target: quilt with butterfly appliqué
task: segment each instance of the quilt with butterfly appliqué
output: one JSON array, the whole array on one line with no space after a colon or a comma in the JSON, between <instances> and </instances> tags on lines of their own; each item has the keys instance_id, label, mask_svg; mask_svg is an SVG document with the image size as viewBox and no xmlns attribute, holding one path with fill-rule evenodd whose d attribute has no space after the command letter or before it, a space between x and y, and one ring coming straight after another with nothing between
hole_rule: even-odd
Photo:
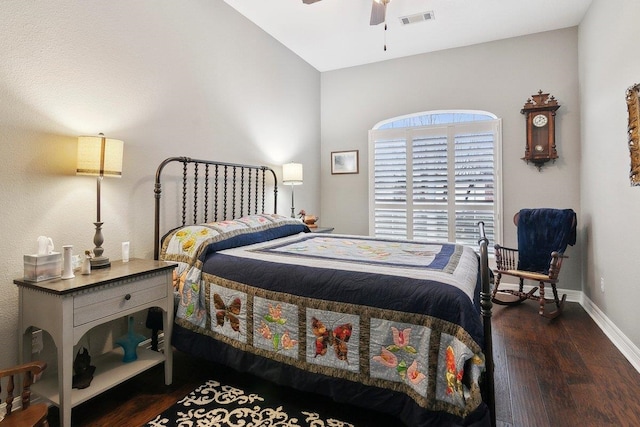
<instances>
[{"instance_id":1,"label":"quilt with butterfly appliqu\u00e9","mask_svg":"<svg viewBox=\"0 0 640 427\"><path fill-rule=\"evenodd\" d=\"M305 390L315 391L321 389L315 381L330 378L336 382L336 391L344 388L345 381L365 388L350 396L337 396L331 389L327 393L341 400L394 413L410 425L429 425L433 420L427 412L437 412L439 422L450 416L464 419L481 404L478 380L484 368L482 328L477 303L477 258L473 250L459 245L422 243L351 236L298 233L290 236L223 250L200 249L195 252L208 254L177 275L182 298L175 323L184 328L213 338L225 348L211 357L240 370L263 369L255 374ZM277 366L297 372L286 379L284 373L272 379ZM260 364L246 363L247 355L261 359ZM391 395L377 394L386 389Z\"/></svg>"},{"instance_id":2,"label":"quilt with butterfly appliqu\u00e9","mask_svg":"<svg viewBox=\"0 0 640 427\"><path fill-rule=\"evenodd\" d=\"M178 265L173 274L174 286L178 300L176 316L190 319L196 326L204 326L209 320L206 315L206 304L202 297L201 288L202 265L208 253L214 253L225 249L257 243L307 231L308 227L297 220L275 214L255 214L236 219L181 227L170 232L163 239L160 258L166 261L175 261ZM214 301L214 305L220 306L223 314L217 317L216 321L223 323L225 319L234 324L238 313L237 305L232 302L227 307L218 296Z\"/></svg>"}]
</instances>

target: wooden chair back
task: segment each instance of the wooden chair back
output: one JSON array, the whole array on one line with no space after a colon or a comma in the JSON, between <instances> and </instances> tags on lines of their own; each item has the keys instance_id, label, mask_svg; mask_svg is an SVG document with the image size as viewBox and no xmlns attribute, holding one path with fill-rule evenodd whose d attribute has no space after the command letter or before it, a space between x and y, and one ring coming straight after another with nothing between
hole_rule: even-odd
<instances>
[{"instance_id":1,"label":"wooden chair back","mask_svg":"<svg viewBox=\"0 0 640 427\"><path fill-rule=\"evenodd\" d=\"M30 387L41 375L47 365L42 361L34 361L6 369L0 370L0 396L4 392L6 395L4 402L6 406L6 412L4 417L0 422L0 427L31 426L48 426L47 417L48 411L48 407L46 403L31 404L31 392ZM14 410L14 400L19 394L20 398L20 410ZM15 390L21 385L21 390ZM22 382L18 381L22 375Z\"/></svg>"}]
</instances>

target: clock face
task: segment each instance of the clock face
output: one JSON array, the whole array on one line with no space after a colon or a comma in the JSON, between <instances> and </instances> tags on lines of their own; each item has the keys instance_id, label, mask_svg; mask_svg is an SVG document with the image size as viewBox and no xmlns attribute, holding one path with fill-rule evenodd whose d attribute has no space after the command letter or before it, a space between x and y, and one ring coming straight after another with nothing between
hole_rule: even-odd
<instances>
[{"instance_id":1,"label":"clock face","mask_svg":"<svg viewBox=\"0 0 640 427\"><path fill-rule=\"evenodd\" d=\"M542 127L546 125L548 121L547 117L546 116L542 114L537 114L539 115L534 116L533 121L533 125L537 127Z\"/></svg>"}]
</instances>

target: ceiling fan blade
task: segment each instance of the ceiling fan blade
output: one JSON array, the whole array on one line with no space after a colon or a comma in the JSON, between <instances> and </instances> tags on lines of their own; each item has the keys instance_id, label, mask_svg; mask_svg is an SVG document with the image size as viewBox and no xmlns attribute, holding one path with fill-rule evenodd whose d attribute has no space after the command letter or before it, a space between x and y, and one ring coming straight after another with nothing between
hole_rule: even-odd
<instances>
[{"instance_id":1,"label":"ceiling fan blade","mask_svg":"<svg viewBox=\"0 0 640 427\"><path fill-rule=\"evenodd\" d=\"M372 9L370 21L370 25L377 25L385 21L386 7L387 2L384 1L378 2L374 0L372 2Z\"/></svg>"},{"instance_id":2,"label":"ceiling fan blade","mask_svg":"<svg viewBox=\"0 0 640 427\"><path fill-rule=\"evenodd\" d=\"M321 0L303 0L303 3L306 4L312 4Z\"/></svg>"}]
</instances>

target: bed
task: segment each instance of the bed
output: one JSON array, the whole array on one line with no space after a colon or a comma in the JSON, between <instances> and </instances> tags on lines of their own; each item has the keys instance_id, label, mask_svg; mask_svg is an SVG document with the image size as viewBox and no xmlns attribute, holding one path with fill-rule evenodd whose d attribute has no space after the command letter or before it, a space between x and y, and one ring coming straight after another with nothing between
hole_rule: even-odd
<instances>
[{"instance_id":1,"label":"bed","mask_svg":"<svg viewBox=\"0 0 640 427\"><path fill-rule=\"evenodd\" d=\"M392 414L408 426L495 425L491 336L491 309L486 239L480 222L478 249L454 244L380 239L363 236L313 233L298 219L277 215L277 177L269 167L236 164L176 157L167 159L157 168L155 188L155 258L179 263L174 273L176 312L172 343L177 349L300 390L323 394L339 401ZM163 216L182 217L177 225L162 223ZM174 192L168 199L177 203L160 203L166 188ZM182 165L181 174L171 174L164 169Z\"/></svg>"}]
</instances>

